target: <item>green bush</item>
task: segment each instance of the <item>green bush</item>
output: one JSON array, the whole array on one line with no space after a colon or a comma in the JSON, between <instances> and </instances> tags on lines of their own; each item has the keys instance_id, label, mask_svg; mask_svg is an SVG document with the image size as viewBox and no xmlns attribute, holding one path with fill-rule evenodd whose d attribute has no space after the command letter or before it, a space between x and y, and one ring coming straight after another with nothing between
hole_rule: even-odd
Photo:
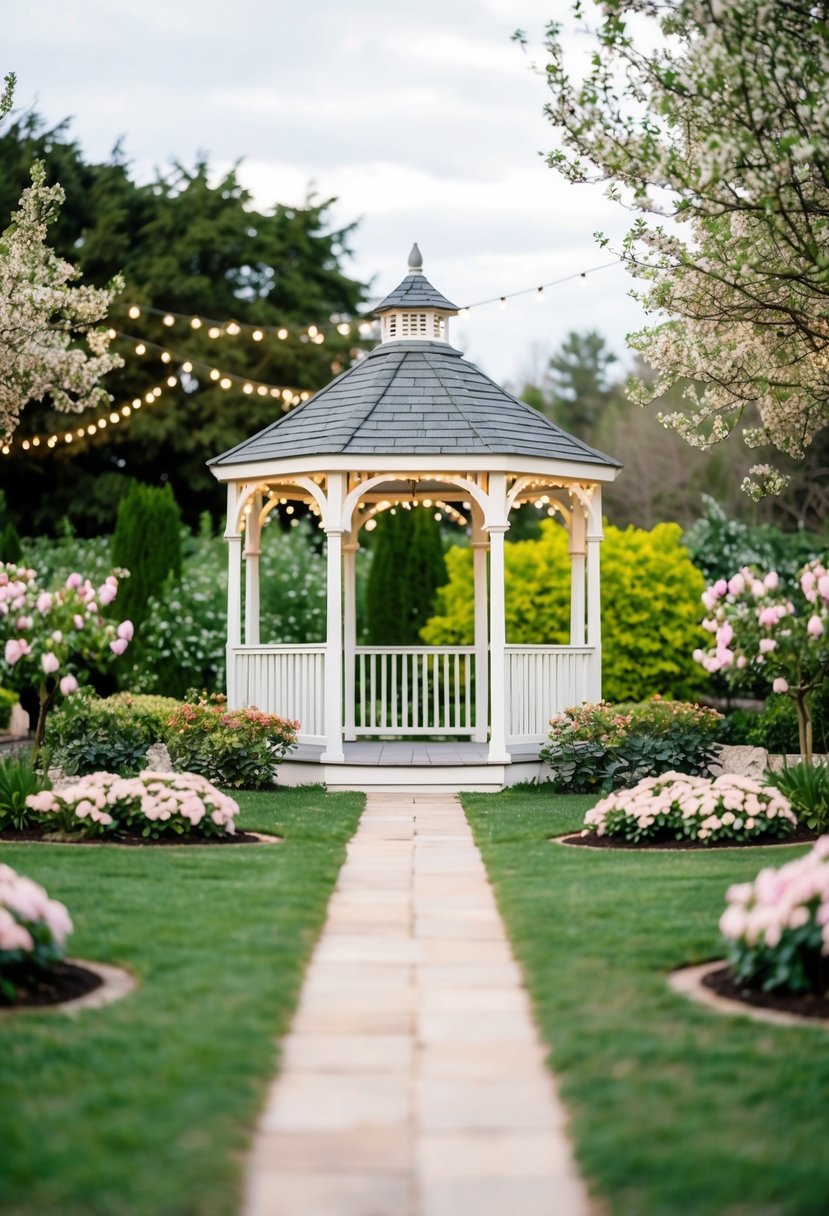
<instances>
[{"instance_id":1,"label":"green bush","mask_svg":"<svg viewBox=\"0 0 829 1216\"><path fill-rule=\"evenodd\" d=\"M603 694L610 701L641 701L656 693L679 700L694 699L707 680L691 655L706 636L700 628L703 576L692 564L676 524L661 524L650 531L607 527L601 555L602 580ZM565 531L551 519L541 523L541 539L510 543L505 549L507 638L513 644L567 644L569 640L570 568ZM474 610L472 550L454 548L447 553L448 584L438 592L435 614L421 633L430 645L472 644Z\"/></svg>"},{"instance_id":2,"label":"green bush","mask_svg":"<svg viewBox=\"0 0 829 1216\"><path fill-rule=\"evenodd\" d=\"M12 708L17 702L19 697L17 692L0 687L0 730L4 730L8 728L10 721Z\"/></svg>"},{"instance_id":3,"label":"green bush","mask_svg":"<svg viewBox=\"0 0 829 1216\"><path fill-rule=\"evenodd\" d=\"M29 795L52 789L50 779L44 771L35 767L35 759L33 753L28 750L23 753L0 758L0 829L13 828L18 831L31 827L36 818L26 804Z\"/></svg>"},{"instance_id":4,"label":"green bush","mask_svg":"<svg viewBox=\"0 0 829 1216\"><path fill-rule=\"evenodd\" d=\"M372 559L367 588L368 642L372 645L418 645L420 632L432 612L437 588L446 582L447 574L439 525L429 510L399 508L379 514L376 531L371 536Z\"/></svg>"},{"instance_id":5,"label":"green bush","mask_svg":"<svg viewBox=\"0 0 829 1216\"><path fill-rule=\"evenodd\" d=\"M730 578L735 572L746 566L777 571L784 585L793 586L799 569L808 561L821 555L824 547L819 536L806 531L786 532L770 524L754 525L728 518L717 502L708 495L703 495L704 513L685 533L684 541L694 563L703 573L709 586L721 578Z\"/></svg>"},{"instance_id":6,"label":"green bush","mask_svg":"<svg viewBox=\"0 0 829 1216\"><path fill-rule=\"evenodd\" d=\"M829 829L829 764L808 764L801 762L767 774L766 781L778 789L787 797L799 819L803 820L810 829L823 833Z\"/></svg>"},{"instance_id":7,"label":"green bush","mask_svg":"<svg viewBox=\"0 0 829 1216\"><path fill-rule=\"evenodd\" d=\"M631 787L641 780L670 772L706 777L720 749L715 741L721 719L718 711L693 704L665 701L658 698L647 702L612 705L605 702L568 709L551 721L548 741L540 750L541 759L549 766L551 779L557 790L575 793L589 793Z\"/></svg>"},{"instance_id":8,"label":"green bush","mask_svg":"<svg viewBox=\"0 0 829 1216\"><path fill-rule=\"evenodd\" d=\"M179 705L175 699L158 696L122 693L103 699L84 689L65 700L52 714L50 722L50 740L53 762L70 775L82 775L103 771L132 776L146 767L146 751L153 743L166 740L168 718Z\"/></svg>"},{"instance_id":9,"label":"green bush","mask_svg":"<svg viewBox=\"0 0 829 1216\"><path fill-rule=\"evenodd\" d=\"M298 724L250 707L237 710L228 710L223 696L213 696L178 706L168 720L167 744L175 767L179 770L199 774L218 785L227 787L253 789L267 787L275 780L279 763L296 744L296 731Z\"/></svg>"},{"instance_id":10,"label":"green bush","mask_svg":"<svg viewBox=\"0 0 829 1216\"><path fill-rule=\"evenodd\" d=\"M168 578L177 581L181 573L182 563L180 514L170 486L156 487L135 482L119 504L115 531L112 542L112 560L116 567L125 568L131 575L119 594L119 613L138 626L147 617L149 598L159 596Z\"/></svg>"}]
</instances>

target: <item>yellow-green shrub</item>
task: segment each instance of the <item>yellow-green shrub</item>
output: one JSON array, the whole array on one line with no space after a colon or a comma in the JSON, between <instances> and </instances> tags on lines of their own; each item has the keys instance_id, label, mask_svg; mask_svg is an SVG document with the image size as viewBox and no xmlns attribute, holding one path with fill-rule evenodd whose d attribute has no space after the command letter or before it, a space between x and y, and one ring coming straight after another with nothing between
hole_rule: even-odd
<instances>
[{"instance_id":1,"label":"yellow-green shrub","mask_svg":"<svg viewBox=\"0 0 829 1216\"><path fill-rule=\"evenodd\" d=\"M682 531L676 524L660 524L650 531L628 527L625 531L608 525L601 549L603 659L603 695L608 701L644 700L656 693L678 699L692 699L703 685L691 652L700 644L700 597L704 588L704 576L694 567L681 541ZM568 644L569 636L570 565L566 532L552 520L541 523L542 538L506 545L506 608L508 641L515 644ZM453 547L445 556L450 581L438 592L437 611L422 631L423 641L433 645L471 645L474 624L472 551Z\"/></svg>"}]
</instances>

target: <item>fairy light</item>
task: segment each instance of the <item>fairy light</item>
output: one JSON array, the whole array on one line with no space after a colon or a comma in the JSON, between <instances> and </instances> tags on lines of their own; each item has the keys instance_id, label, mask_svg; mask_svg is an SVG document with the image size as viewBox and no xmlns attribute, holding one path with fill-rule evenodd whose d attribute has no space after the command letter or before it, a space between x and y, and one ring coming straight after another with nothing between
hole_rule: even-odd
<instances>
[{"instance_id":1,"label":"fairy light","mask_svg":"<svg viewBox=\"0 0 829 1216\"><path fill-rule=\"evenodd\" d=\"M128 310L128 316L132 319L136 319L140 317L141 313L140 308L136 305L132 305Z\"/></svg>"},{"instance_id":2,"label":"fairy light","mask_svg":"<svg viewBox=\"0 0 829 1216\"><path fill-rule=\"evenodd\" d=\"M163 324L168 327L171 327L175 325L175 317L170 313L166 313L163 318Z\"/></svg>"},{"instance_id":3,"label":"fairy light","mask_svg":"<svg viewBox=\"0 0 829 1216\"><path fill-rule=\"evenodd\" d=\"M263 340L264 336L263 332L258 329L254 330L251 336L254 341L259 342Z\"/></svg>"},{"instance_id":4,"label":"fairy light","mask_svg":"<svg viewBox=\"0 0 829 1216\"><path fill-rule=\"evenodd\" d=\"M190 321L190 326L195 330L199 330L202 326L202 322L201 318L197 316L193 316Z\"/></svg>"}]
</instances>

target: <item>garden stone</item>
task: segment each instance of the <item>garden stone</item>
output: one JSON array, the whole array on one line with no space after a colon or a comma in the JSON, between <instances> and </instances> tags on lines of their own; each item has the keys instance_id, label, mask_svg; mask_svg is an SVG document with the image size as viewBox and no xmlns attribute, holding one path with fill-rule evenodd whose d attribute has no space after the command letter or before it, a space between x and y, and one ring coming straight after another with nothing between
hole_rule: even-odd
<instances>
[{"instance_id":1,"label":"garden stone","mask_svg":"<svg viewBox=\"0 0 829 1216\"><path fill-rule=\"evenodd\" d=\"M715 775L726 773L757 778L761 777L768 767L768 754L765 748L743 745L737 746L723 746L716 762L711 765L711 770Z\"/></svg>"},{"instance_id":2,"label":"garden stone","mask_svg":"<svg viewBox=\"0 0 829 1216\"><path fill-rule=\"evenodd\" d=\"M156 742L149 747L146 754L146 764L148 769L154 772L165 773L170 773L174 771L170 755L167 746L162 742Z\"/></svg>"},{"instance_id":3,"label":"garden stone","mask_svg":"<svg viewBox=\"0 0 829 1216\"><path fill-rule=\"evenodd\" d=\"M9 734L13 737L25 737L28 735L30 722L29 715L19 702L12 706L9 723Z\"/></svg>"}]
</instances>

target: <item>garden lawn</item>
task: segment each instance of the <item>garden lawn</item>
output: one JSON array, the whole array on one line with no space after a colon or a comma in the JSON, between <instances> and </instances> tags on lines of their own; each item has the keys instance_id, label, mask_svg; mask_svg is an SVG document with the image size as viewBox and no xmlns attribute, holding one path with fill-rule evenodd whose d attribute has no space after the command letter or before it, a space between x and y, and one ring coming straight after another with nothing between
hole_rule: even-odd
<instances>
[{"instance_id":1,"label":"garden lawn","mask_svg":"<svg viewBox=\"0 0 829 1216\"><path fill-rule=\"evenodd\" d=\"M2 860L39 882L69 907L77 928L69 943L71 956L120 964L139 976L139 989L111 1007L70 1016L56 1011L0 1014L0 1211L6 1216L225 1216L238 1212L244 1156L278 1057L275 1039L286 1031L299 993L304 965L324 921L326 905L364 802L363 795L308 788L236 795L243 809L240 827L284 835L280 845L155 848L1 845Z\"/></svg>"},{"instance_id":2,"label":"garden lawn","mask_svg":"<svg viewBox=\"0 0 829 1216\"><path fill-rule=\"evenodd\" d=\"M728 884L749 879L764 865L777 865L806 851L807 846L658 853L563 848L548 842L549 837L578 829L593 797L557 797L542 789L517 789L495 795L465 794L461 798L496 890L499 906L533 999L536 1015L571 1118L570 1128L582 1172L614 1216L823 1216L829 1209L829 1155L823 1150L829 1136L829 1028L784 1028L721 1015L696 1006L667 989L666 974L676 966L723 956L717 926Z\"/></svg>"}]
</instances>

